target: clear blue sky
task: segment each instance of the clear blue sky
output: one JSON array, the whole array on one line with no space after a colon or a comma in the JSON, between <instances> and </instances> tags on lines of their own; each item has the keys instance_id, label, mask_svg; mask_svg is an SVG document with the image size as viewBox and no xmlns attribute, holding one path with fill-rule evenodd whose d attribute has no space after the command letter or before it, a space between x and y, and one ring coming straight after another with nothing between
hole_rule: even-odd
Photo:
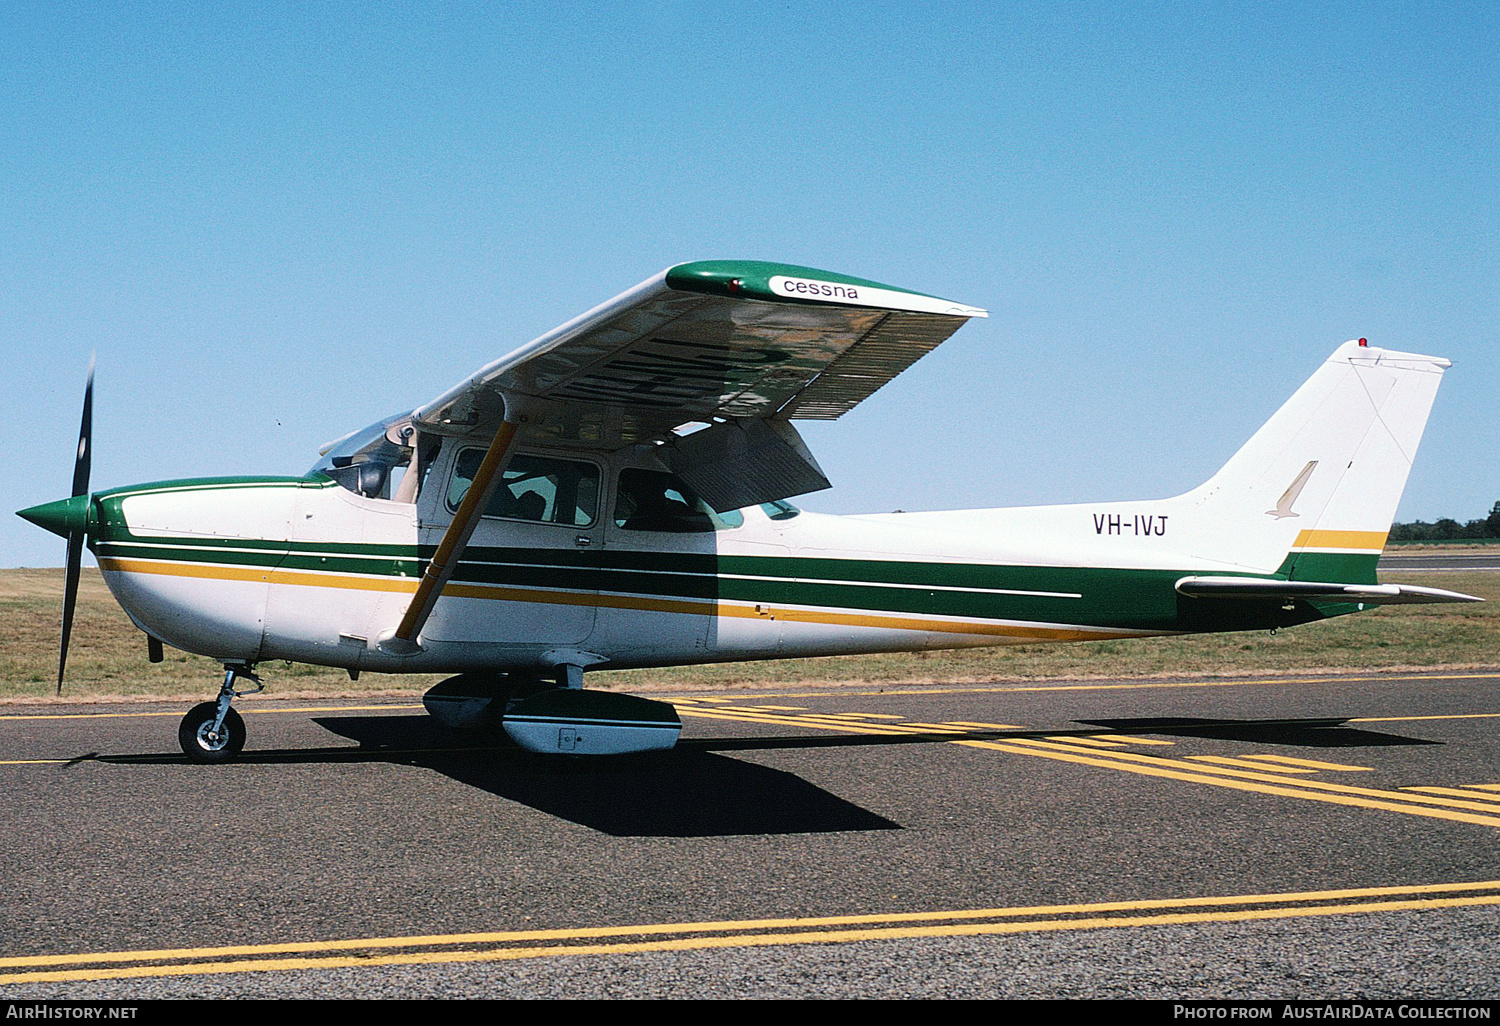
<instances>
[{"instance_id":1,"label":"clear blue sky","mask_svg":"<svg viewBox=\"0 0 1500 1026\"><path fill-rule=\"evenodd\" d=\"M804 431L836 487L803 505L838 512L1145 498L1185 491L1215 470L1340 341L1353 337L1453 358L1398 518L1482 517L1500 494L1500 4L731 3L0 5L0 325L8 460L0 493L0 565L60 565L63 543L8 513L68 493L85 365L98 349L94 487L189 475L303 472L322 441L432 398L481 365L674 262L740 256L809 264L949 297L992 310L842 421Z\"/></svg>"}]
</instances>

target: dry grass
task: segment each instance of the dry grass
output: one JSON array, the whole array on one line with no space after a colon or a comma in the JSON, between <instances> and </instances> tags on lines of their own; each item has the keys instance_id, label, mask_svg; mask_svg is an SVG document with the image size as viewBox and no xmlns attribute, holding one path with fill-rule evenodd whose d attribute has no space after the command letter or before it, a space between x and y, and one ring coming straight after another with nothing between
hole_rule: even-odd
<instances>
[{"instance_id":1,"label":"dry grass","mask_svg":"<svg viewBox=\"0 0 1500 1026\"><path fill-rule=\"evenodd\" d=\"M1273 636L1262 632L1053 645L1028 645L940 652L719 664L655 670L611 671L591 675L589 684L642 692L843 683L912 683L1198 674L1224 675L1334 669L1426 669L1488 667L1500 664L1500 573L1423 573L1414 571L1383 575L1386 580L1461 590L1491 600L1483 604L1390 607L1289 629ZM214 661L168 649L164 663L147 663L145 639L114 602L97 571L84 572L70 652L64 699L208 697L215 688L220 671ZM61 570L0 570L0 701L49 701L54 694L62 583ZM273 696L418 695L439 678L429 675L365 674L355 683L341 670L270 662L261 666Z\"/></svg>"}]
</instances>

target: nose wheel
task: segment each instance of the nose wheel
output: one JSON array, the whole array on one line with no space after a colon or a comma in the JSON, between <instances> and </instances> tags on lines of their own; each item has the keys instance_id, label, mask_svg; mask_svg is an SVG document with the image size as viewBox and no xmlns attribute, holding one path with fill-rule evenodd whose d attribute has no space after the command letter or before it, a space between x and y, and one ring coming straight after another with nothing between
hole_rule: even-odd
<instances>
[{"instance_id":1,"label":"nose wheel","mask_svg":"<svg viewBox=\"0 0 1500 1026\"><path fill-rule=\"evenodd\" d=\"M242 751L246 738L246 729L242 718L230 705L233 698L264 691L264 686L248 666L226 666L225 678L217 700L198 704L188 711L179 725L178 738L181 749L190 760L201 763L222 763L231 761ZM258 686L244 691L234 690L241 677L252 681Z\"/></svg>"},{"instance_id":2,"label":"nose wheel","mask_svg":"<svg viewBox=\"0 0 1500 1026\"><path fill-rule=\"evenodd\" d=\"M232 708L228 710L220 723L217 702L209 701L193 707L184 717L180 724L178 733L179 743L184 753L193 761L205 763L219 763L231 761L242 751L246 738L246 730L242 717Z\"/></svg>"}]
</instances>

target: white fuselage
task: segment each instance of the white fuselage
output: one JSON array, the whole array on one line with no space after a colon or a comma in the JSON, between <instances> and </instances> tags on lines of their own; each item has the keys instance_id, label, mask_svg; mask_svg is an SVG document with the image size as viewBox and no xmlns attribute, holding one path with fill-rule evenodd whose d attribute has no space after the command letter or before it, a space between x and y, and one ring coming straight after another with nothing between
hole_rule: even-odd
<instances>
[{"instance_id":1,"label":"white fuselage","mask_svg":"<svg viewBox=\"0 0 1500 1026\"><path fill-rule=\"evenodd\" d=\"M186 483L118 490L106 504L117 512L95 546L108 584L137 625L172 645L227 661L289 660L372 671L441 672L544 667L585 652L586 662L621 667L1132 636L1173 631L1170 581L1179 570L1220 568L1188 557L1174 539L1188 536L1187 523L1173 522L1181 501L842 517L804 513L773 520L762 507L746 509L739 527L688 533L627 530L613 518L607 488L592 523L580 526L483 517L467 548L461 573L447 585L412 656L396 655L381 646L410 602L419 576L418 547L430 554L451 517L442 502L452 456L437 461L416 504L366 497L320 478ZM1099 578L1101 566L1157 584L1155 620L1101 615L1098 596L1121 586ZM601 480L613 481L618 465L601 465Z\"/></svg>"}]
</instances>

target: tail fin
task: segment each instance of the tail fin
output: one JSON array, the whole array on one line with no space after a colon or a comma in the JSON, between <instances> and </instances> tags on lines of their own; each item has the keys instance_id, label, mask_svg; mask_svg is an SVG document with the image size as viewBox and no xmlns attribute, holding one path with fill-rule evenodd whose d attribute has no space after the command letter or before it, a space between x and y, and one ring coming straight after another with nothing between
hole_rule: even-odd
<instances>
[{"instance_id":1,"label":"tail fin","mask_svg":"<svg viewBox=\"0 0 1500 1026\"><path fill-rule=\"evenodd\" d=\"M1283 573L1294 580L1374 584L1376 567L1443 372L1451 364L1445 359L1367 347L1362 341L1344 343L1210 481L1179 499L1185 503L1193 556L1229 569Z\"/></svg>"}]
</instances>

